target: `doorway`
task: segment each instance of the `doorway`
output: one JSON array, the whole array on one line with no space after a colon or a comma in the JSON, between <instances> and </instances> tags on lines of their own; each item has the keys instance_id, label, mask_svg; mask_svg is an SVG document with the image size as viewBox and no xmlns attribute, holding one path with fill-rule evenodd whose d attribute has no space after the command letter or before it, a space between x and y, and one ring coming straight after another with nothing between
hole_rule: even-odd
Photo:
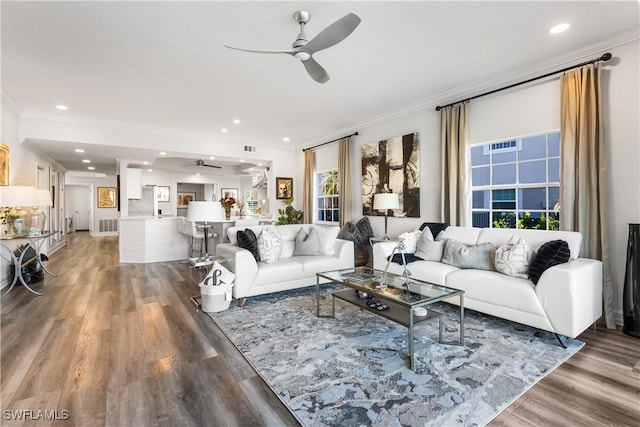
<instances>
[{"instance_id":1,"label":"doorway","mask_svg":"<svg viewBox=\"0 0 640 427\"><path fill-rule=\"evenodd\" d=\"M72 188L72 191L68 191L68 195L72 195L73 211L72 219L73 229L76 231L90 231L91 227L91 191L89 187L83 186L74 186L67 189Z\"/></svg>"}]
</instances>

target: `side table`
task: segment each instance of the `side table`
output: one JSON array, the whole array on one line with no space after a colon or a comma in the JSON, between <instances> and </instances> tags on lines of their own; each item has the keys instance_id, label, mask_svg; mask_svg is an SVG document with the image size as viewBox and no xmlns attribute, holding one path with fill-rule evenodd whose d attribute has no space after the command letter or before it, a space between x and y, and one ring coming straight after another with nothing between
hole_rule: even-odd
<instances>
[{"instance_id":1,"label":"side table","mask_svg":"<svg viewBox=\"0 0 640 427\"><path fill-rule=\"evenodd\" d=\"M35 261L39 264L43 271L52 276L57 277L57 275L50 272L42 263L40 249L46 238L57 233L57 231L45 231L40 234L31 236L4 236L0 237L0 243L1 249L3 249L9 253L14 266L14 275L12 283L7 290L2 296L3 297L9 293L14 287L18 281L31 292L39 296L44 295L40 292L37 292L28 285L22 274L22 268L25 263L24 259L28 248L22 251L19 257L16 256L13 249L5 242L16 240L27 240L30 247L34 249L36 254Z\"/></svg>"}]
</instances>

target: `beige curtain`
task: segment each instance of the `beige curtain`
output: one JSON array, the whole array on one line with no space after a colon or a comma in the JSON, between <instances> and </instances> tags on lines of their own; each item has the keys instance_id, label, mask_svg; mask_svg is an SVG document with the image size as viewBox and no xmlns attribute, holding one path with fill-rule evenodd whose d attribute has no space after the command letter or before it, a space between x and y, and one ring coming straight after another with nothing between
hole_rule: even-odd
<instances>
[{"instance_id":1,"label":"beige curtain","mask_svg":"<svg viewBox=\"0 0 640 427\"><path fill-rule=\"evenodd\" d=\"M607 180L608 172L607 150L605 145L602 116L601 75L601 63L595 63L565 73L561 79L561 161L560 222L562 229L581 232L583 239L581 256L601 260L603 264L603 306L607 328L615 328L613 308L613 284L610 269L607 202Z\"/></svg>"},{"instance_id":2,"label":"beige curtain","mask_svg":"<svg viewBox=\"0 0 640 427\"><path fill-rule=\"evenodd\" d=\"M314 150L308 150L304 152L304 171L303 194L303 203L302 207L303 211L303 220L305 224L310 224L313 220L313 184L314 162Z\"/></svg>"},{"instance_id":3,"label":"beige curtain","mask_svg":"<svg viewBox=\"0 0 640 427\"><path fill-rule=\"evenodd\" d=\"M461 103L441 109L441 221L454 225L465 226L469 224L470 220L471 195L470 190L470 156L468 144L468 132L467 103Z\"/></svg>"},{"instance_id":4,"label":"beige curtain","mask_svg":"<svg viewBox=\"0 0 640 427\"><path fill-rule=\"evenodd\" d=\"M341 227L347 222L351 220L351 182L350 153L350 138L348 137L340 140L338 150L338 179L339 177L338 190L339 194L338 196L340 225Z\"/></svg>"}]
</instances>

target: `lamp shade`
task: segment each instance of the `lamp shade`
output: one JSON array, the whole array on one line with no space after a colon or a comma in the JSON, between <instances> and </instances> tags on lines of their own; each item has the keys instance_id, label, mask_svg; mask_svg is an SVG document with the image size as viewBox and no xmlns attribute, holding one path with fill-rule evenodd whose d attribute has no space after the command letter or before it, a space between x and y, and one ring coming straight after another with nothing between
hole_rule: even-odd
<instances>
[{"instance_id":1,"label":"lamp shade","mask_svg":"<svg viewBox=\"0 0 640 427\"><path fill-rule=\"evenodd\" d=\"M38 198L37 206L44 207L48 207L53 206L51 195L49 190L43 189L38 189L37 192L37 200Z\"/></svg>"},{"instance_id":2,"label":"lamp shade","mask_svg":"<svg viewBox=\"0 0 640 427\"><path fill-rule=\"evenodd\" d=\"M399 209L399 198L397 193L378 193L374 195L373 210L392 210Z\"/></svg>"},{"instance_id":3,"label":"lamp shade","mask_svg":"<svg viewBox=\"0 0 640 427\"><path fill-rule=\"evenodd\" d=\"M196 201L191 201L188 206L187 217L187 221L200 222L213 222L222 220L222 208L220 202Z\"/></svg>"},{"instance_id":4,"label":"lamp shade","mask_svg":"<svg viewBox=\"0 0 640 427\"><path fill-rule=\"evenodd\" d=\"M34 187L26 186L0 186L0 206L5 207L34 206L38 206L38 198L36 190Z\"/></svg>"}]
</instances>

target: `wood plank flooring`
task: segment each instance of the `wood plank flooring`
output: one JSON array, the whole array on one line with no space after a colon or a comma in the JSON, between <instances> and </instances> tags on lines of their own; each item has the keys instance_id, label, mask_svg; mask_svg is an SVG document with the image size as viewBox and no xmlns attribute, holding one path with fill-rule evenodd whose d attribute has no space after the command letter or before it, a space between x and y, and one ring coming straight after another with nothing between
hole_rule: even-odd
<instances>
[{"instance_id":1,"label":"wood plank flooring","mask_svg":"<svg viewBox=\"0 0 640 427\"><path fill-rule=\"evenodd\" d=\"M119 264L117 237L91 237L85 232L69 234L68 245L50 257L47 268L58 275L33 286L45 296L37 297L19 286L1 300L0 336L1 342L0 425L145 426L296 426L298 422L209 318L194 309L189 296L197 295L200 273L179 262L148 264ZM580 338L588 343L586 347L536 385L490 423L494 426L636 426L640 424L640 340L601 327L586 331ZM28 417L42 419L12 420L10 411L20 411Z\"/></svg>"}]
</instances>

